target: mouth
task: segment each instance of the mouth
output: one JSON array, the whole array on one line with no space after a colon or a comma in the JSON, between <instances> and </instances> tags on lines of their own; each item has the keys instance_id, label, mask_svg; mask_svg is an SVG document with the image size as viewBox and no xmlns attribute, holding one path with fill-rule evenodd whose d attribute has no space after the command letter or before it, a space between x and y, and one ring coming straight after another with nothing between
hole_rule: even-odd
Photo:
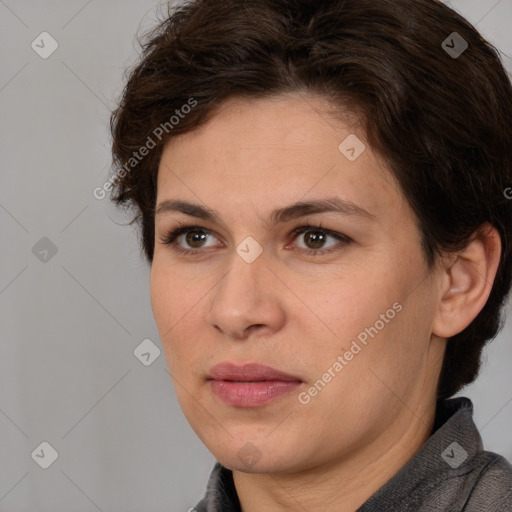
<instances>
[{"instance_id":1,"label":"mouth","mask_svg":"<svg viewBox=\"0 0 512 512\"><path fill-rule=\"evenodd\" d=\"M237 366L231 363L222 363L211 368L208 378L211 391L226 404L235 407L255 407L264 405L285 394L297 389L303 382L299 377L280 371L268 366L255 363L246 364L242 366Z\"/></svg>"},{"instance_id":2,"label":"mouth","mask_svg":"<svg viewBox=\"0 0 512 512\"><path fill-rule=\"evenodd\" d=\"M268 366L255 363L251 363L240 366L227 362L216 365L210 369L209 380L220 380L236 382L250 382L273 381L282 381L286 382L295 381L301 381L299 377L286 373Z\"/></svg>"}]
</instances>

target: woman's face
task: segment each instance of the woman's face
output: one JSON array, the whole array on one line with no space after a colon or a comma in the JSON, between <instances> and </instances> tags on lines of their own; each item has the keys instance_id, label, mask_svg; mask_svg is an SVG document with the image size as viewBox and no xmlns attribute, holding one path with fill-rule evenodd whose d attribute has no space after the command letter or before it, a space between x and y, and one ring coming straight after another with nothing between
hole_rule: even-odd
<instances>
[{"instance_id":1,"label":"woman's face","mask_svg":"<svg viewBox=\"0 0 512 512\"><path fill-rule=\"evenodd\" d=\"M251 472L298 471L334 462L371 449L373 458L410 428L427 428L426 420L435 403L435 390L445 342L432 334L432 323L440 296L437 271L430 272L424 259L414 215L382 161L372 151L359 130L328 115L328 104L320 97L291 94L264 100L230 99L210 121L198 129L170 140L165 147L159 167L155 230L156 240L150 280L152 307L179 403L190 425L216 458L228 468ZM220 363L265 365L291 376L291 381L249 368L245 373L213 373L212 368ZM339 200L339 209L310 207L288 209L296 203L313 203ZM177 236L170 246L163 242L178 226L189 226L193 229ZM190 202L198 208L178 212L168 201ZM199 207L214 213L214 218L201 217Z\"/></svg>"}]
</instances>

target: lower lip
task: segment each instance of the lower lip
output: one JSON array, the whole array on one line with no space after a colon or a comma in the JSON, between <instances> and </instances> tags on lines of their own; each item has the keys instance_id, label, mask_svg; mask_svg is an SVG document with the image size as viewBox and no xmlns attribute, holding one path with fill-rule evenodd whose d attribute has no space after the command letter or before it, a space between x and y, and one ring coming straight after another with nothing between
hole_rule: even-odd
<instances>
[{"instance_id":1,"label":"lower lip","mask_svg":"<svg viewBox=\"0 0 512 512\"><path fill-rule=\"evenodd\" d=\"M246 382L237 382L222 380L210 380L210 385L214 394L229 405L237 407L254 407L266 404L278 397L294 390L301 385L301 381L268 381Z\"/></svg>"}]
</instances>

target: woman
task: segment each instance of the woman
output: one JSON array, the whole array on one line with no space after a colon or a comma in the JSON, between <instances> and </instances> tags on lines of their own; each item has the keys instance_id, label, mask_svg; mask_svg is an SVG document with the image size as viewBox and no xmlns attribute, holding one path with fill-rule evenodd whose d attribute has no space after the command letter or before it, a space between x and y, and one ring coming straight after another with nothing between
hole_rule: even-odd
<instances>
[{"instance_id":1,"label":"woman","mask_svg":"<svg viewBox=\"0 0 512 512\"><path fill-rule=\"evenodd\" d=\"M469 398L449 398L477 377L483 345L496 336L512 277L512 204L507 193L512 182L512 87L496 51L468 22L436 0L224 0L194 0L174 9L148 36L140 62L131 73L119 105L111 119L115 172L110 182L115 203L132 207L141 228L142 247L151 266L150 288L153 311L180 405L193 430L217 459L204 498L195 508L198 512L257 511L512 511L512 467L504 457L484 450L474 422Z\"/></svg>"}]
</instances>

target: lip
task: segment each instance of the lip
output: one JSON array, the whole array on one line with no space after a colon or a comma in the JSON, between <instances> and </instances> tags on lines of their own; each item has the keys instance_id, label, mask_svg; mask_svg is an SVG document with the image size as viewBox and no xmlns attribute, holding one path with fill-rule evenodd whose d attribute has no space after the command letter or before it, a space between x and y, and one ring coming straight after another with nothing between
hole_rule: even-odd
<instances>
[{"instance_id":1,"label":"lip","mask_svg":"<svg viewBox=\"0 0 512 512\"><path fill-rule=\"evenodd\" d=\"M211 390L216 396L229 405L236 407L255 407L265 405L278 397L291 392L304 382L298 377L258 363L251 363L240 366L225 362L211 368L208 378Z\"/></svg>"},{"instance_id":2,"label":"lip","mask_svg":"<svg viewBox=\"0 0 512 512\"><path fill-rule=\"evenodd\" d=\"M257 363L250 363L239 366L229 362L225 362L214 366L210 370L208 378L215 380L224 380L246 382L269 381L302 381L296 376L280 371L268 366Z\"/></svg>"}]
</instances>

